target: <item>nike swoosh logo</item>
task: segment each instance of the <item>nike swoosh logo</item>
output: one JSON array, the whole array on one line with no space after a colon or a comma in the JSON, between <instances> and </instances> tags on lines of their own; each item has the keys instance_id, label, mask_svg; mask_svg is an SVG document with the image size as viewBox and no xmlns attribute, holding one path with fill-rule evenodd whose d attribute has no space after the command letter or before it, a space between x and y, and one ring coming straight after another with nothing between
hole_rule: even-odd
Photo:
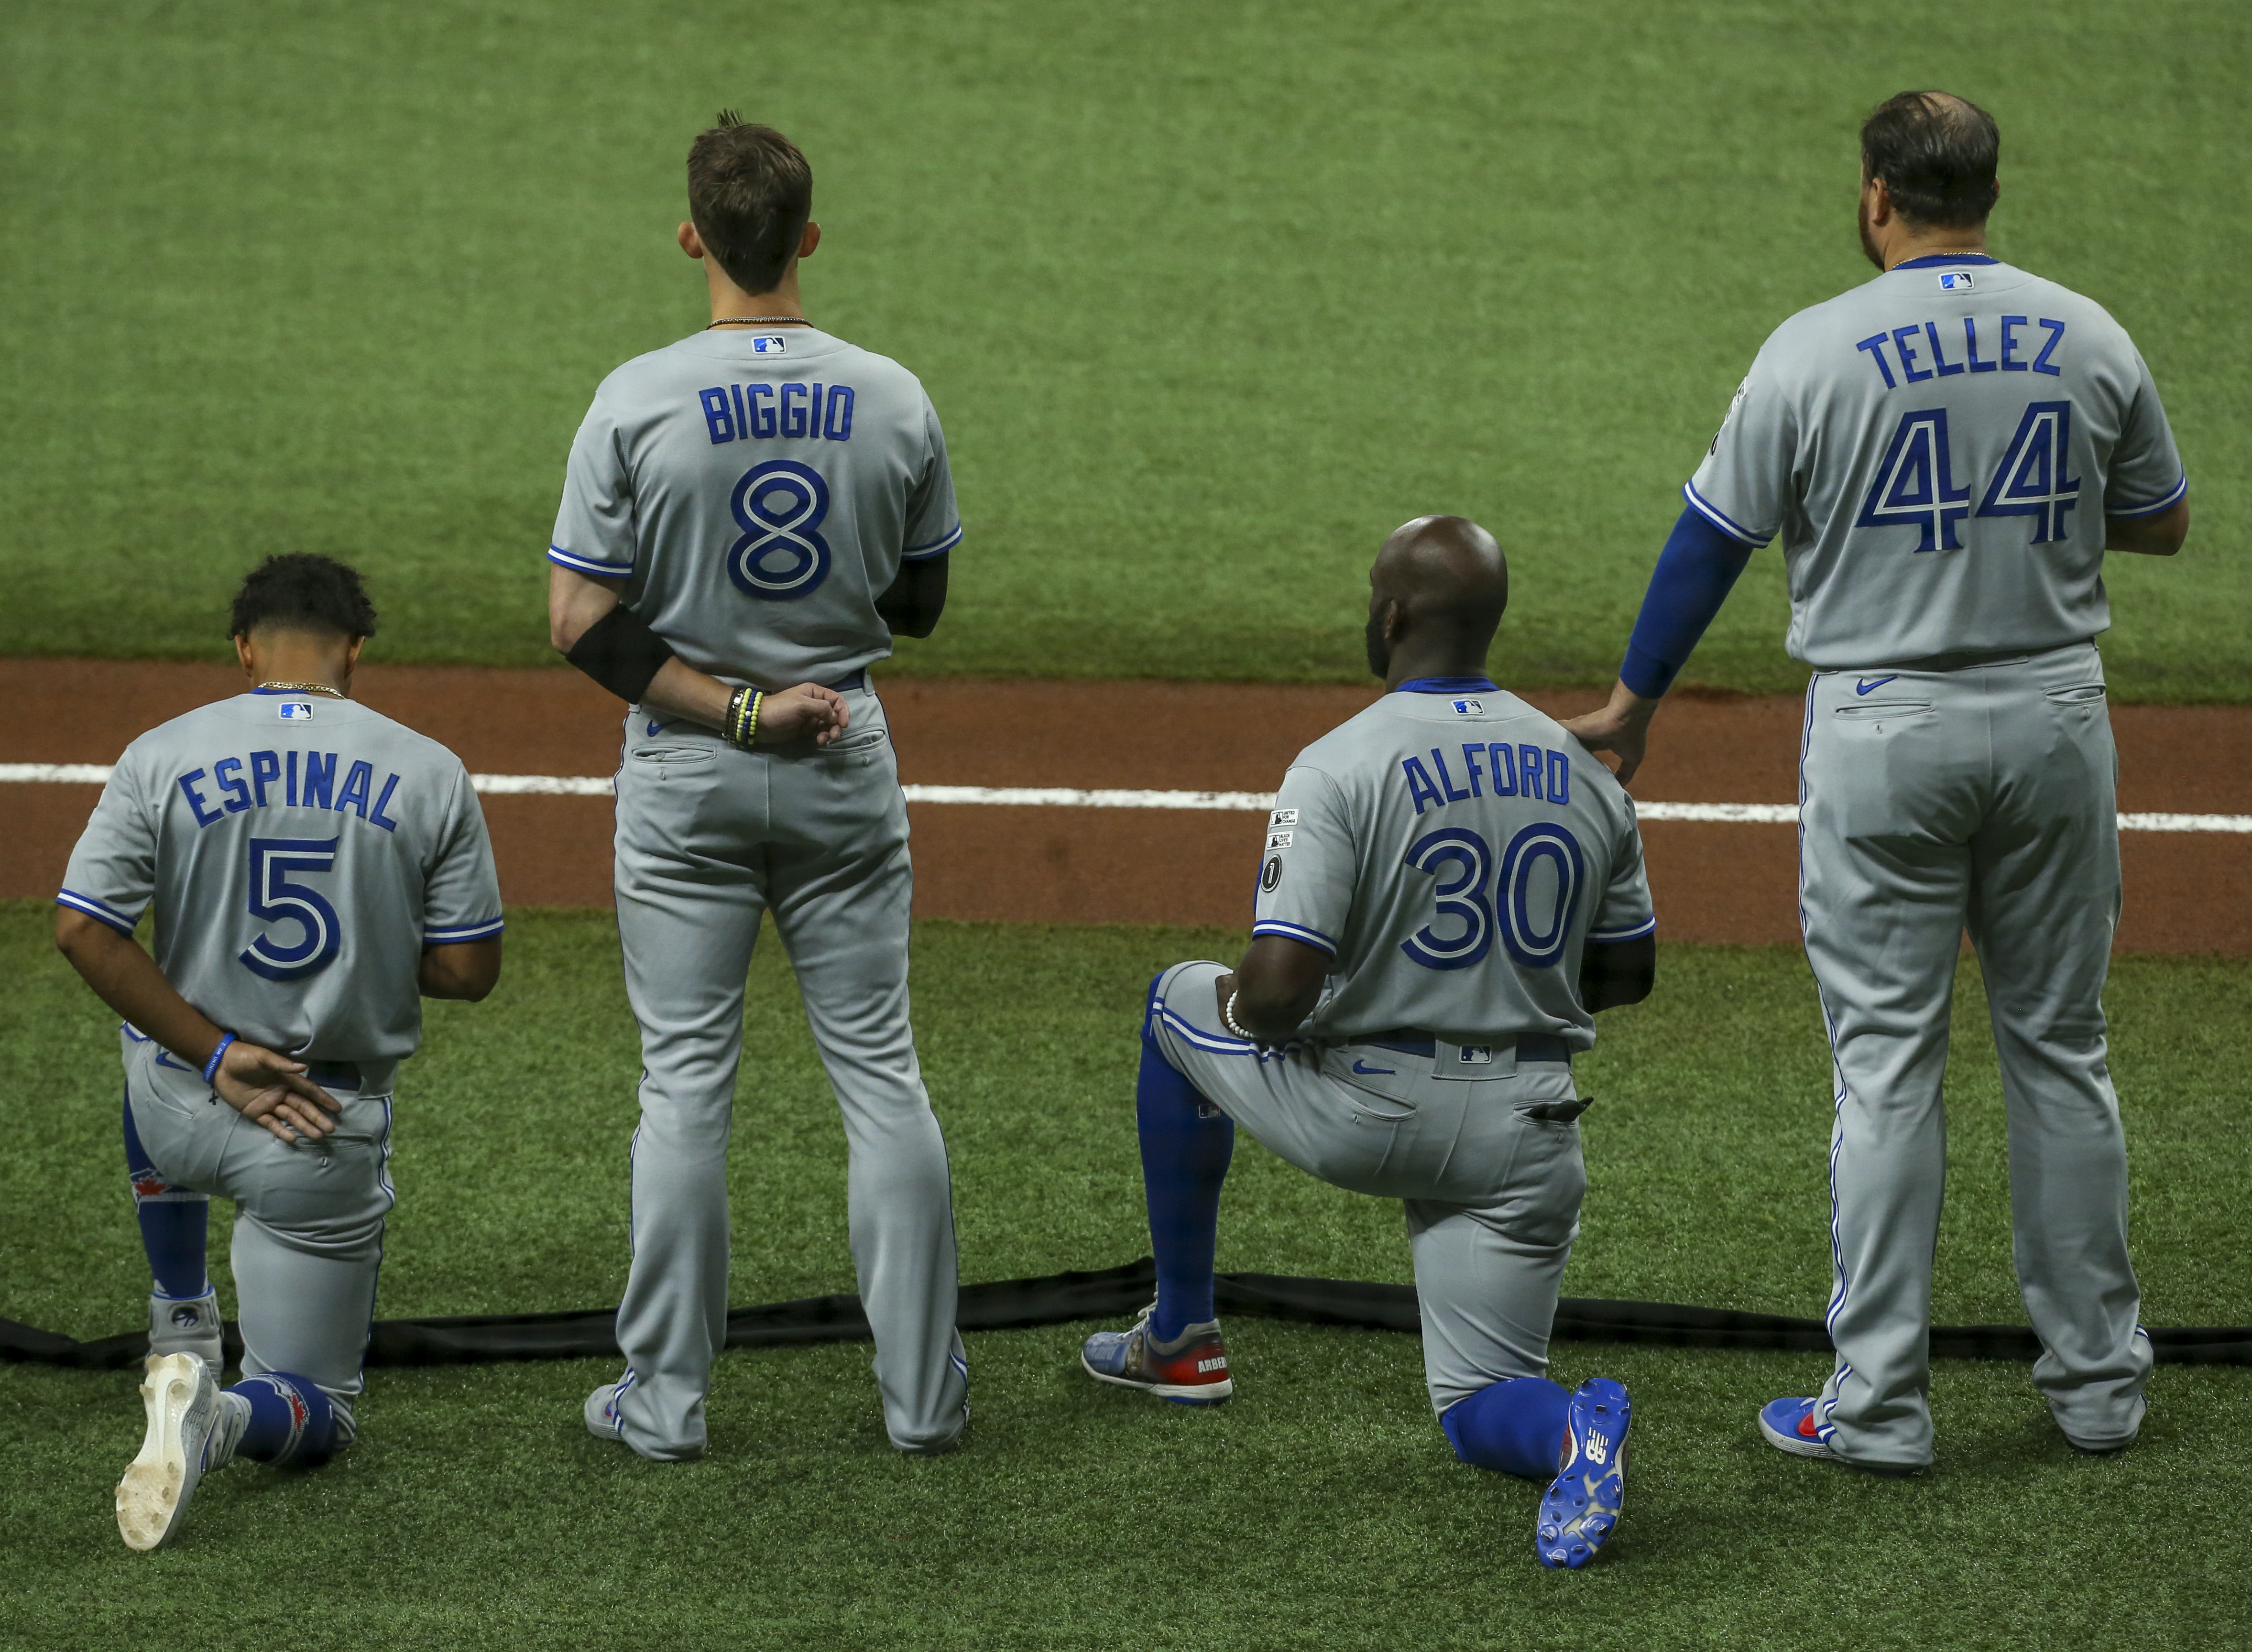
<instances>
[{"instance_id":1,"label":"nike swoosh logo","mask_svg":"<svg viewBox=\"0 0 2252 1652\"><path fill-rule=\"evenodd\" d=\"M1395 1074L1397 1070L1375 1068L1366 1065L1357 1059L1351 1068L1354 1073L1365 1075L1387 1075Z\"/></svg>"},{"instance_id":2,"label":"nike swoosh logo","mask_svg":"<svg viewBox=\"0 0 2252 1652\"><path fill-rule=\"evenodd\" d=\"M664 725L660 719L651 718L648 722L645 732L647 736L654 736L657 734Z\"/></svg>"},{"instance_id":3,"label":"nike swoosh logo","mask_svg":"<svg viewBox=\"0 0 2252 1652\"><path fill-rule=\"evenodd\" d=\"M1856 690L1857 695L1865 696L1873 691L1895 679L1897 674L1873 679L1862 678L1857 684Z\"/></svg>"}]
</instances>

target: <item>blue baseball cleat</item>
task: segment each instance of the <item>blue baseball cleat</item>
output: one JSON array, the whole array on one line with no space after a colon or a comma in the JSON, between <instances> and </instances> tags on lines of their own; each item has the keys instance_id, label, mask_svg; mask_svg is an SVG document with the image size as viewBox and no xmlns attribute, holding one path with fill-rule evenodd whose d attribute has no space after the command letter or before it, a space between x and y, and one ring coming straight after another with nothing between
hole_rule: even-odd
<instances>
[{"instance_id":1,"label":"blue baseball cleat","mask_svg":"<svg viewBox=\"0 0 2252 1652\"><path fill-rule=\"evenodd\" d=\"M1759 1429L1769 1444L1787 1454L1805 1458L1831 1459L1834 1454L1827 1445L1831 1428L1817 1423L1814 1413L1818 1402L1815 1398L1783 1397L1769 1401L1759 1413Z\"/></svg>"},{"instance_id":2,"label":"blue baseball cleat","mask_svg":"<svg viewBox=\"0 0 2252 1652\"><path fill-rule=\"evenodd\" d=\"M1627 1440L1632 1406L1624 1386L1613 1379L1595 1378L1582 1384L1571 1398L1558 1476L1542 1497L1536 1528L1536 1554L1544 1567L1578 1569L1588 1564L1615 1531L1623 1508Z\"/></svg>"}]
</instances>

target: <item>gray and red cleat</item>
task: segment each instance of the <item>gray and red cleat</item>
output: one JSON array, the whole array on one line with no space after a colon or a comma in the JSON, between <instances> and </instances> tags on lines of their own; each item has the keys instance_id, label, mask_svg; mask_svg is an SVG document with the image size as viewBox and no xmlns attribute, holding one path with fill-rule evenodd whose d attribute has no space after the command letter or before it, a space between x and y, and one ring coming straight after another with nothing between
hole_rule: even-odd
<instances>
[{"instance_id":1,"label":"gray and red cleat","mask_svg":"<svg viewBox=\"0 0 2252 1652\"><path fill-rule=\"evenodd\" d=\"M1086 1338L1082 1350L1082 1369L1099 1381L1138 1389L1177 1404L1209 1406L1222 1403L1232 1396L1233 1384L1225 1347L1216 1319L1187 1326L1171 1342L1159 1343L1150 1332L1156 1305L1153 1301L1128 1331L1097 1333Z\"/></svg>"}]
</instances>

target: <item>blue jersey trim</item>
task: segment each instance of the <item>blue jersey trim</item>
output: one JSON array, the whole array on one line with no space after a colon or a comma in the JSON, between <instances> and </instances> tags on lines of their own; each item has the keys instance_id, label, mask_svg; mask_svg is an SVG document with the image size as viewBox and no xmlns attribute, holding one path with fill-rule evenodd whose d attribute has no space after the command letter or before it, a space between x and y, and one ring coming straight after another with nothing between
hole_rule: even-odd
<instances>
[{"instance_id":1,"label":"blue jersey trim","mask_svg":"<svg viewBox=\"0 0 2252 1652\"><path fill-rule=\"evenodd\" d=\"M568 569L600 578L621 578L631 574L636 565L632 560L621 565L575 555L559 546L551 545L547 552L548 559Z\"/></svg>"},{"instance_id":2,"label":"blue jersey trim","mask_svg":"<svg viewBox=\"0 0 2252 1652\"><path fill-rule=\"evenodd\" d=\"M1262 920L1255 922L1252 932L1254 935L1274 934L1313 946L1336 957L1340 948L1337 942L1317 930L1277 920Z\"/></svg>"},{"instance_id":3,"label":"blue jersey trim","mask_svg":"<svg viewBox=\"0 0 2252 1652\"><path fill-rule=\"evenodd\" d=\"M1998 264L2000 260L1986 254L1970 253L1931 254L1904 261L1893 267L1894 270L1969 266L1989 266Z\"/></svg>"},{"instance_id":4,"label":"blue jersey trim","mask_svg":"<svg viewBox=\"0 0 2252 1652\"><path fill-rule=\"evenodd\" d=\"M95 919L129 936L134 933L136 923L96 899L64 889L55 898L56 904L66 906Z\"/></svg>"},{"instance_id":5,"label":"blue jersey trim","mask_svg":"<svg viewBox=\"0 0 2252 1652\"><path fill-rule=\"evenodd\" d=\"M1606 944L1636 939L1653 933L1658 925L1655 915L1636 927L1618 931L1588 931L1585 939L1589 941Z\"/></svg>"},{"instance_id":6,"label":"blue jersey trim","mask_svg":"<svg viewBox=\"0 0 2252 1652\"><path fill-rule=\"evenodd\" d=\"M2152 503L2116 508L2106 505L2103 513L2107 517L2136 517L2157 514L2171 507L2186 494L2186 475L2162 497Z\"/></svg>"},{"instance_id":7,"label":"blue jersey trim","mask_svg":"<svg viewBox=\"0 0 2252 1652\"><path fill-rule=\"evenodd\" d=\"M1498 684L1484 676L1461 677L1435 677L1413 679L1400 684L1393 691L1436 695L1477 691L1498 692Z\"/></svg>"},{"instance_id":8,"label":"blue jersey trim","mask_svg":"<svg viewBox=\"0 0 2252 1652\"><path fill-rule=\"evenodd\" d=\"M1692 481L1684 484L1682 491L1689 504L1722 530L1755 549L1763 547L1767 541L1735 522L1698 493Z\"/></svg>"},{"instance_id":9,"label":"blue jersey trim","mask_svg":"<svg viewBox=\"0 0 2252 1652\"><path fill-rule=\"evenodd\" d=\"M504 930L504 920L497 918L478 923L425 930L421 943L426 947L468 942L500 934Z\"/></svg>"},{"instance_id":10,"label":"blue jersey trim","mask_svg":"<svg viewBox=\"0 0 2252 1652\"><path fill-rule=\"evenodd\" d=\"M1246 1041L1229 1037L1213 1035L1195 1027L1169 1008L1159 1005L1158 1013L1160 1019L1178 1036L1195 1047L1213 1052L1241 1055L1256 1053L1256 1046Z\"/></svg>"},{"instance_id":11,"label":"blue jersey trim","mask_svg":"<svg viewBox=\"0 0 2252 1652\"><path fill-rule=\"evenodd\" d=\"M936 556L950 550L963 539L964 530L958 523L951 531L935 542L925 545L907 548L902 552L902 560L917 560Z\"/></svg>"}]
</instances>

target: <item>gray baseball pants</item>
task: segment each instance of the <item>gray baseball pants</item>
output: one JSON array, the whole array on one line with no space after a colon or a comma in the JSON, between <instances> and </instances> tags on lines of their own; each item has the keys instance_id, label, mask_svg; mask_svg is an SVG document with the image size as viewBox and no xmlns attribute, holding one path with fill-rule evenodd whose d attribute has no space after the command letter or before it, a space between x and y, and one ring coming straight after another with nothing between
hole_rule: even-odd
<instances>
[{"instance_id":1,"label":"gray baseball pants","mask_svg":"<svg viewBox=\"0 0 2252 1652\"><path fill-rule=\"evenodd\" d=\"M628 996L641 1028L644 1068L632 1156L632 1265L616 1332L630 1369L617 1399L626 1442L646 1457L673 1461L702 1454L712 1362L724 1341L728 1303L729 1214L726 1168L741 1037L746 979L762 913L771 911L844 1119L849 1149L849 1237L864 1307L875 1336L875 1371L889 1440L902 1450L941 1449L960 1434L967 1413L967 1364L955 1325L957 1278L949 1163L911 1038L907 982L911 876L905 805L880 701L865 688L848 691L849 732L827 750L742 752L693 725L657 725L638 707L629 718L617 787L615 890Z\"/></svg>"},{"instance_id":2,"label":"gray baseball pants","mask_svg":"<svg viewBox=\"0 0 2252 1652\"><path fill-rule=\"evenodd\" d=\"M217 1098L201 1075L129 1030L121 1034L128 1095L139 1139L155 1168L174 1185L237 1201L229 1260L236 1286L245 1376L282 1371L311 1379L334 1402L342 1441L355 1429L349 1401L364 1391L363 1362L372 1318L386 1217L396 1200L387 1171L394 1064L363 1068L358 1089L324 1085L341 1105L335 1132L317 1141L287 1144Z\"/></svg>"},{"instance_id":3,"label":"gray baseball pants","mask_svg":"<svg viewBox=\"0 0 2252 1652\"><path fill-rule=\"evenodd\" d=\"M1164 1057L1198 1091L1276 1156L1327 1183L1354 1191L1403 1202L1417 1287L1428 1395L1435 1413L1504 1378L1544 1376L1562 1272L1576 1236L1585 1178L1577 1116L1581 1109L1567 1060L1519 1063L1511 1046L1498 1046L1484 1064L1465 1064L1457 1047L1441 1042L1433 1056L1409 1055L1373 1045L1303 1045L1262 1051L1228 1034L1219 1018L1214 984L1227 967L1207 961L1178 964L1161 976L1152 998L1152 1027Z\"/></svg>"},{"instance_id":4,"label":"gray baseball pants","mask_svg":"<svg viewBox=\"0 0 2252 1652\"><path fill-rule=\"evenodd\" d=\"M1838 1357L1816 1410L1839 1457L1875 1465L1925 1465L1932 1457L1928 1337L1933 1266L1945 1172L1943 1078L1958 941L1967 929L1981 962L2006 1101L2015 1264L2028 1316L2044 1348L2032 1377L2068 1440L2097 1449L2124 1444L2138 1432L2151 1357L2127 1248L2127 1156L2108 1068L2102 995L2120 900L2114 748L2096 649L2086 643L2036 656L1939 671L1819 672L1809 685L1802 776L1801 913L1834 1053L1837 1108L1831 1155L1834 1286L1826 1319Z\"/></svg>"}]
</instances>

